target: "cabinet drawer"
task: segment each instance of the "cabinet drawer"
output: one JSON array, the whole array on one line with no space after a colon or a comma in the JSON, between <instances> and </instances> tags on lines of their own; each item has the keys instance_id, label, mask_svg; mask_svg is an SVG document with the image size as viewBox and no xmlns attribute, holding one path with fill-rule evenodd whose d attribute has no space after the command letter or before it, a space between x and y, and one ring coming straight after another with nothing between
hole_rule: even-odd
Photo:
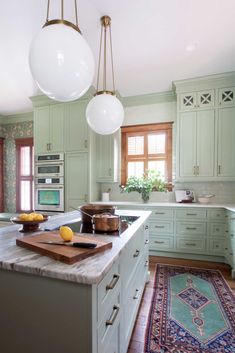
<instances>
[{"instance_id":1,"label":"cabinet drawer","mask_svg":"<svg viewBox=\"0 0 235 353\"><path fill-rule=\"evenodd\" d=\"M206 234L206 223L204 222L176 222L176 233L178 234L193 235L201 235L205 236Z\"/></svg>"},{"instance_id":2,"label":"cabinet drawer","mask_svg":"<svg viewBox=\"0 0 235 353\"><path fill-rule=\"evenodd\" d=\"M164 207L160 207L158 208L150 208L147 210L152 211L152 213L150 219L150 220L155 219L173 219L174 215L174 210L172 209L168 209Z\"/></svg>"},{"instance_id":3,"label":"cabinet drawer","mask_svg":"<svg viewBox=\"0 0 235 353\"><path fill-rule=\"evenodd\" d=\"M214 239L210 238L209 240L208 238L208 251L209 249L210 253L217 254L223 256L225 251L225 241L222 239Z\"/></svg>"},{"instance_id":4,"label":"cabinet drawer","mask_svg":"<svg viewBox=\"0 0 235 353\"><path fill-rule=\"evenodd\" d=\"M219 236L224 237L225 235L225 224L221 223L210 223L208 224L209 230L209 236Z\"/></svg>"},{"instance_id":5,"label":"cabinet drawer","mask_svg":"<svg viewBox=\"0 0 235 353\"><path fill-rule=\"evenodd\" d=\"M111 269L105 276L99 284L98 286L97 293L98 301L97 305L98 309L98 323L102 318L102 316L104 316L106 310L116 293L120 291L120 286L121 282L119 270L119 264L117 261L112 267Z\"/></svg>"},{"instance_id":6,"label":"cabinet drawer","mask_svg":"<svg viewBox=\"0 0 235 353\"><path fill-rule=\"evenodd\" d=\"M149 224L149 229L151 235L151 233L156 234L173 234L174 227L173 225L173 221L163 220L165 221L150 221Z\"/></svg>"},{"instance_id":7,"label":"cabinet drawer","mask_svg":"<svg viewBox=\"0 0 235 353\"><path fill-rule=\"evenodd\" d=\"M150 250L164 250L168 251L169 249L173 249L174 247L174 242L173 237L169 237L163 236L165 237L150 237Z\"/></svg>"},{"instance_id":8,"label":"cabinet drawer","mask_svg":"<svg viewBox=\"0 0 235 353\"><path fill-rule=\"evenodd\" d=\"M131 279L132 275L136 268L136 267L140 261L141 257L144 252L143 239L143 230L139 229L137 232L129 242L123 253L123 257L121 262L120 263L120 270L123 282L125 287L128 287L130 279Z\"/></svg>"},{"instance_id":9,"label":"cabinet drawer","mask_svg":"<svg viewBox=\"0 0 235 353\"><path fill-rule=\"evenodd\" d=\"M192 209L193 208L189 209L176 210L176 218L179 219L206 219L207 214L206 209L200 209L196 208Z\"/></svg>"},{"instance_id":10,"label":"cabinet drawer","mask_svg":"<svg viewBox=\"0 0 235 353\"><path fill-rule=\"evenodd\" d=\"M129 339L130 339L132 331L135 321L136 315L138 308L141 299L145 284L143 280L146 276L148 267L146 265L146 258L147 257L143 256L126 290L126 299L124 305L123 315L124 319L123 324L123 337L122 337L125 342L124 347L128 348ZM126 349L123 350L126 352Z\"/></svg>"},{"instance_id":11,"label":"cabinet drawer","mask_svg":"<svg viewBox=\"0 0 235 353\"><path fill-rule=\"evenodd\" d=\"M179 238L176 238L176 249L187 253L188 252L205 252L206 248L205 241L205 239L201 238L193 238L189 239L181 237L177 237Z\"/></svg>"},{"instance_id":12,"label":"cabinet drawer","mask_svg":"<svg viewBox=\"0 0 235 353\"><path fill-rule=\"evenodd\" d=\"M113 298L113 302L112 303L108 308L98 328L98 351L99 353L103 353L105 350L106 344L107 346L110 339L110 338L114 333L120 321L121 308L120 307L120 292L118 295Z\"/></svg>"},{"instance_id":13,"label":"cabinet drawer","mask_svg":"<svg viewBox=\"0 0 235 353\"><path fill-rule=\"evenodd\" d=\"M209 209L208 211L207 209L208 215L208 219L212 220L221 221L219 220L224 221L225 221L226 210L225 212L225 210L213 209Z\"/></svg>"}]
</instances>

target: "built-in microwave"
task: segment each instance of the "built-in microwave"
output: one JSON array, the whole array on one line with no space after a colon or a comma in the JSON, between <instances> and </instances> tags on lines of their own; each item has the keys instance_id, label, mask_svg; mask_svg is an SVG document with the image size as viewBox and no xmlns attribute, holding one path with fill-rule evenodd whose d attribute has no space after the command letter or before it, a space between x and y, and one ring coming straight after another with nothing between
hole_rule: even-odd
<instances>
[{"instance_id":1,"label":"built-in microwave","mask_svg":"<svg viewBox=\"0 0 235 353\"><path fill-rule=\"evenodd\" d=\"M35 167L35 174L36 178L47 177L47 178L58 177L63 177L64 175L64 164L63 162L55 163L49 162L51 163L47 163L43 164L44 163L37 164L36 162Z\"/></svg>"}]
</instances>

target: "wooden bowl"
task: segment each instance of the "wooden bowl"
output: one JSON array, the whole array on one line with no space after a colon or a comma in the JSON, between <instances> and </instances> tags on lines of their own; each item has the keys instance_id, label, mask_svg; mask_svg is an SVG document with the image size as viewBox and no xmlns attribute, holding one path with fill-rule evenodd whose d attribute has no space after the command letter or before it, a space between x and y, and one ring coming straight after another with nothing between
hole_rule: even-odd
<instances>
[{"instance_id":1,"label":"wooden bowl","mask_svg":"<svg viewBox=\"0 0 235 353\"><path fill-rule=\"evenodd\" d=\"M26 221L21 220L17 217L13 217L10 219L12 223L19 224L23 225L22 226L22 227L19 231L24 233L25 232L33 232L38 230L39 228L40 223L46 222L48 220L48 216L47 215L43 215L43 220L38 220Z\"/></svg>"}]
</instances>

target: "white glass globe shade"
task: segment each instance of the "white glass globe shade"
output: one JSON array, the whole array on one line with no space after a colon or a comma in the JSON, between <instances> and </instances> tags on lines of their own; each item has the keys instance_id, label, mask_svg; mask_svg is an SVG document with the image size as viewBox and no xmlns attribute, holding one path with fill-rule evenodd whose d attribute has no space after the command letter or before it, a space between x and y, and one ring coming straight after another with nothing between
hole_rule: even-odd
<instances>
[{"instance_id":1,"label":"white glass globe shade","mask_svg":"<svg viewBox=\"0 0 235 353\"><path fill-rule=\"evenodd\" d=\"M31 44L29 56L29 63L31 72L41 91L54 100L65 102L74 100L82 96L88 90L92 83L94 75L94 59L90 48L79 32L69 26L62 24L53 24L43 28L33 40Z\"/></svg>"},{"instance_id":2,"label":"white glass globe shade","mask_svg":"<svg viewBox=\"0 0 235 353\"><path fill-rule=\"evenodd\" d=\"M112 134L119 129L123 122L124 116L124 111L123 107L121 103L115 96L108 94L101 94L95 96L89 103L86 109L86 115L87 121L92 130L99 134L104 135Z\"/></svg>"}]
</instances>

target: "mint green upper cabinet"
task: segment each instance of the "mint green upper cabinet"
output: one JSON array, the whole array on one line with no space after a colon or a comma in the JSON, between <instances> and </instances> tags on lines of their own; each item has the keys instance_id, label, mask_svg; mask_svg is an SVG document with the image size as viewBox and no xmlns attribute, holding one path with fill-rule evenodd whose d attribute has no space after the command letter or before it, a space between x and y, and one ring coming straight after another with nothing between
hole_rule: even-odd
<instances>
[{"instance_id":1,"label":"mint green upper cabinet","mask_svg":"<svg viewBox=\"0 0 235 353\"><path fill-rule=\"evenodd\" d=\"M118 182L118 138L117 134L107 135L106 136L102 135L96 134L96 161L97 179L96 177L97 182Z\"/></svg>"},{"instance_id":2,"label":"mint green upper cabinet","mask_svg":"<svg viewBox=\"0 0 235 353\"><path fill-rule=\"evenodd\" d=\"M235 160L234 156L235 148L235 107L229 107L227 108L223 108L219 109L218 126L218 159L217 172L219 177L230 177L228 178L235 177Z\"/></svg>"},{"instance_id":3,"label":"mint green upper cabinet","mask_svg":"<svg viewBox=\"0 0 235 353\"><path fill-rule=\"evenodd\" d=\"M179 139L178 143L179 149L179 178L202 178L213 177L214 173L214 143L215 115L214 110L201 110L195 111L181 113L179 117Z\"/></svg>"},{"instance_id":4,"label":"mint green upper cabinet","mask_svg":"<svg viewBox=\"0 0 235 353\"><path fill-rule=\"evenodd\" d=\"M200 108L206 108L213 107L215 102L215 95L214 90L202 90L204 91L194 92L184 93L180 94L180 110L184 111L185 110L192 110Z\"/></svg>"},{"instance_id":5,"label":"mint green upper cabinet","mask_svg":"<svg viewBox=\"0 0 235 353\"><path fill-rule=\"evenodd\" d=\"M88 157L87 153L66 153L65 162L65 205L66 211L72 210L72 209L77 207L87 202L88 202Z\"/></svg>"},{"instance_id":6,"label":"mint green upper cabinet","mask_svg":"<svg viewBox=\"0 0 235 353\"><path fill-rule=\"evenodd\" d=\"M219 105L222 106L230 106L235 105L235 87L231 87L227 88L223 88L219 89Z\"/></svg>"},{"instance_id":7,"label":"mint green upper cabinet","mask_svg":"<svg viewBox=\"0 0 235 353\"><path fill-rule=\"evenodd\" d=\"M65 122L65 150L69 152L76 151L88 151L88 126L86 120L85 112L87 104L87 101L76 101L66 105Z\"/></svg>"},{"instance_id":8,"label":"mint green upper cabinet","mask_svg":"<svg viewBox=\"0 0 235 353\"><path fill-rule=\"evenodd\" d=\"M64 122L64 106L60 104L55 105L40 107L35 108L34 113L34 135L35 153L63 152L64 148L64 130L63 126Z\"/></svg>"},{"instance_id":9,"label":"mint green upper cabinet","mask_svg":"<svg viewBox=\"0 0 235 353\"><path fill-rule=\"evenodd\" d=\"M178 143L179 149L179 177L190 177L194 176L196 163L196 116L197 118L196 112L185 112L180 115L179 120L179 139Z\"/></svg>"}]
</instances>

